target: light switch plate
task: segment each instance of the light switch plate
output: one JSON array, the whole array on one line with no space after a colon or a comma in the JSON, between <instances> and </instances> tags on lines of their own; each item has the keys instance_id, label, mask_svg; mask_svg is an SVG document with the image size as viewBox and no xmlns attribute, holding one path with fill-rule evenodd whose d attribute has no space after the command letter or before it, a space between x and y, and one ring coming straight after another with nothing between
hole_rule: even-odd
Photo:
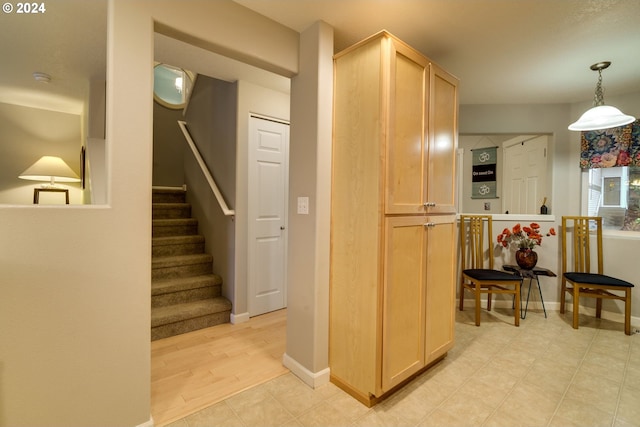
<instances>
[{"instance_id":1,"label":"light switch plate","mask_svg":"<svg viewBox=\"0 0 640 427\"><path fill-rule=\"evenodd\" d=\"M297 202L297 213L300 214L309 214L309 197L298 197Z\"/></svg>"}]
</instances>

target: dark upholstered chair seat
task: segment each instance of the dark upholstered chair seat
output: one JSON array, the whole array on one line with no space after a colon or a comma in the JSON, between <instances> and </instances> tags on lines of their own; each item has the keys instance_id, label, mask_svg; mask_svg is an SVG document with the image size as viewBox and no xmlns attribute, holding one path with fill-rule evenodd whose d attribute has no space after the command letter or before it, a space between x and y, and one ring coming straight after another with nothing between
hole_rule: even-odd
<instances>
[{"instance_id":1,"label":"dark upholstered chair seat","mask_svg":"<svg viewBox=\"0 0 640 427\"><path fill-rule=\"evenodd\" d=\"M506 272L496 270L482 269L467 269L462 271L464 274L476 280L481 281L514 281L514 275Z\"/></svg>"},{"instance_id":2,"label":"dark upholstered chair seat","mask_svg":"<svg viewBox=\"0 0 640 427\"><path fill-rule=\"evenodd\" d=\"M612 277L605 275L589 273L567 272L563 274L567 279L574 283L581 284L589 284L609 286L630 287L634 287L634 285L628 282Z\"/></svg>"}]
</instances>

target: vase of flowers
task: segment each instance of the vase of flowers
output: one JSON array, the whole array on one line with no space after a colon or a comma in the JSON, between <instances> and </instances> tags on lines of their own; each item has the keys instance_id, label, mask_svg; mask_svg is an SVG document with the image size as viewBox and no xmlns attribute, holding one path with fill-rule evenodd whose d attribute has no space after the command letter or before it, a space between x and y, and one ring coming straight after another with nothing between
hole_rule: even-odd
<instances>
[{"instance_id":1,"label":"vase of flowers","mask_svg":"<svg viewBox=\"0 0 640 427\"><path fill-rule=\"evenodd\" d=\"M515 255L517 264L524 269L533 269L537 262L538 256L534 250L535 246L542 245L543 234L540 230L540 226L536 223L532 223L528 226L523 227L518 223L512 229L506 228L497 236L497 241L500 246L507 248L511 246L517 248ZM552 226L546 236L554 236L557 234Z\"/></svg>"},{"instance_id":2,"label":"vase of flowers","mask_svg":"<svg viewBox=\"0 0 640 427\"><path fill-rule=\"evenodd\" d=\"M534 250L526 248L522 248L517 250L515 254L516 262L520 268L524 269L529 270L533 269L537 264L538 256Z\"/></svg>"}]
</instances>

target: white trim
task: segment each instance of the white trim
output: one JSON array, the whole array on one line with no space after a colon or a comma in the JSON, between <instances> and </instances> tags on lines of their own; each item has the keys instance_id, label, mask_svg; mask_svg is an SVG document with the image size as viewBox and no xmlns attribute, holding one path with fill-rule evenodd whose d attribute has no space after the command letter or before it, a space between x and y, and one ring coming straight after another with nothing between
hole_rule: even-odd
<instances>
[{"instance_id":1,"label":"white trim","mask_svg":"<svg viewBox=\"0 0 640 427\"><path fill-rule=\"evenodd\" d=\"M602 309L602 319L613 321L624 325L624 313L616 313L608 311ZM588 316L595 317L596 309L591 307L586 307L580 304L579 313L584 314ZM631 324L632 334L634 328L640 329L640 317L631 316L630 322ZM568 313L572 313L572 302L565 302L566 309L565 310L565 316ZM560 302L556 302L557 307L558 311L560 307Z\"/></svg>"},{"instance_id":2,"label":"white trim","mask_svg":"<svg viewBox=\"0 0 640 427\"><path fill-rule=\"evenodd\" d=\"M640 239L640 232L636 231L616 230L606 229L602 230L603 235L603 239L627 239L636 240Z\"/></svg>"},{"instance_id":3,"label":"white trim","mask_svg":"<svg viewBox=\"0 0 640 427\"><path fill-rule=\"evenodd\" d=\"M555 222L556 219L555 215L524 214L487 214L492 216L493 221L506 221L547 222ZM478 213L458 213L458 220L460 215L483 215Z\"/></svg>"},{"instance_id":4,"label":"white trim","mask_svg":"<svg viewBox=\"0 0 640 427\"><path fill-rule=\"evenodd\" d=\"M310 371L294 359L289 356L285 353L283 356L283 365L310 387L315 388L329 383L330 379L330 369L328 368L321 370L320 372L314 373Z\"/></svg>"},{"instance_id":5,"label":"white trim","mask_svg":"<svg viewBox=\"0 0 640 427\"><path fill-rule=\"evenodd\" d=\"M224 198L203 159L188 130L184 121L178 121L179 126L198 164L218 202L221 209L225 216L235 217L235 211L229 208Z\"/></svg>"},{"instance_id":6,"label":"white trim","mask_svg":"<svg viewBox=\"0 0 640 427\"><path fill-rule=\"evenodd\" d=\"M150 416L150 419L143 423L136 426L137 427L154 427L154 423L153 418L154 417Z\"/></svg>"},{"instance_id":7,"label":"white trim","mask_svg":"<svg viewBox=\"0 0 640 427\"><path fill-rule=\"evenodd\" d=\"M290 125L290 122L287 120L277 118L257 113L249 113L250 117L266 120L270 121L287 125Z\"/></svg>"},{"instance_id":8,"label":"white trim","mask_svg":"<svg viewBox=\"0 0 640 427\"><path fill-rule=\"evenodd\" d=\"M230 318L230 323L235 325L236 324L247 322L250 318L248 311L243 313L235 314L231 313Z\"/></svg>"},{"instance_id":9,"label":"white trim","mask_svg":"<svg viewBox=\"0 0 640 427\"><path fill-rule=\"evenodd\" d=\"M456 168L457 173L456 174L456 212L462 211L464 201L463 190L464 181L463 177L464 159L464 148L457 148L456 153L456 157L457 161Z\"/></svg>"},{"instance_id":10,"label":"white trim","mask_svg":"<svg viewBox=\"0 0 640 427\"><path fill-rule=\"evenodd\" d=\"M152 186L152 189L155 190L177 190L186 191L186 184L185 184L181 186Z\"/></svg>"},{"instance_id":11,"label":"white trim","mask_svg":"<svg viewBox=\"0 0 640 427\"><path fill-rule=\"evenodd\" d=\"M616 313L602 309L602 319L608 320L624 324L624 313ZM492 307L510 309L512 308L512 302L509 300L493 300ZM560 306L560 302L556 301L546 302L544 303L547 314L554 311L559 312ZM595 317L595 308L580 305L580 314ZM465 311L470 310L474 307L475 301L476 300L464 298ZM636 328L640 329L640 317L631 316L631 325L632 329ZM532 301L528 309L542 310L542 306L539 301ZM572 302L565 302L566 309L564 315L566 316L572 316ZM480 301L484 310L486 306L486 297ZM524 308L523 303L527 303L521 301L521 307ZM459 299L455 301L458 303ZM456 310L458 310L457 306L456 304ZM570 321L571 319L567 317Z\"/></svg>"}]
</instances>

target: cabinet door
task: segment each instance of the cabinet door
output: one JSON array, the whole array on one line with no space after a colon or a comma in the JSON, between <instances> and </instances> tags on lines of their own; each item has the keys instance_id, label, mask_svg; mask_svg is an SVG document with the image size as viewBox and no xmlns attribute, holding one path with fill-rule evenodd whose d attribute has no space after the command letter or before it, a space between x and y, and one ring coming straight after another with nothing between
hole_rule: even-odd
<instances>
[{"instance_id":1,"label":"cabinet door","mask_svg":"<svg viewBox=\"0 0 640 427\"><path fill-rule=\"evenodd\" d=\"M386 229L385 270L383 286L382 339L382 392L386 392L416 372L424 366L424 319L426 248L424 217L415 216L411 217L390 217L386 219Z\"/></svg>"},{"instance_id":2,"label":"cabinet door","mask_svg":"<svg viewBox=\"0 0 640 427\"><path fill-rule=\"evenodd\" d=\"M429 91L428 95L429 103L428 160L427 207L427 213L455 213L455 166L458 132L458 80L434 64L430 65Z\"/></svg>"},{"instance_id":3,"label":"cabinet door","mask_svg":"<svg viewBox=\"0 0 640 427\"><path fill-rule=\"evenodd\" d=\"M428 73L428 61L400 43L392 43L390 49L387 124L386 198L385 212L389 214L423 214L425 210L424 204L426 195L425 174L427 150L425 144L426 106L425 102L426 84Z\"/></svg>"},{"instance_id":4,"label":"cabinet door","mask_svg":"<svg viewBox=\"0 0 640 427\"><path fill-rule=\"evenodd\" d=\"M427 364L446 353L452 347L454 342L456 275L456 228L454 215L443 215L439 216L429 216L426 220L427 249L426 256L427 261L426 274L426 302L425 363Z\"/></svg>"}]
</instances>

